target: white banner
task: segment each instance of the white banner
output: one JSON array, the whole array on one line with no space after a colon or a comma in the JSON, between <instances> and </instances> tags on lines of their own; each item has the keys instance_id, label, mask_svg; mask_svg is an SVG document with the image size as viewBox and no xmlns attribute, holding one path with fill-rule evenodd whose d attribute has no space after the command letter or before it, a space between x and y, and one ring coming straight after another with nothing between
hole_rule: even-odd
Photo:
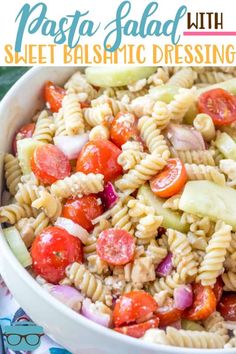
<instances>
[{"instance_id":1,"label":"white banner","mask_svg":"<svg viewBox=\"0 0 236 354\"><path fill-rule=\"evenodd\" d=\"M23 0L13 1L5 1L0 12L0 65L89 65L120 64L131 65L236 65L236 28L233 4L232 0L189 0L185 1L177 0L144 1L136 0L96 0L78 1L46 0L42 1L32 0L27 2Z\"/></svg>"}]
</instances>

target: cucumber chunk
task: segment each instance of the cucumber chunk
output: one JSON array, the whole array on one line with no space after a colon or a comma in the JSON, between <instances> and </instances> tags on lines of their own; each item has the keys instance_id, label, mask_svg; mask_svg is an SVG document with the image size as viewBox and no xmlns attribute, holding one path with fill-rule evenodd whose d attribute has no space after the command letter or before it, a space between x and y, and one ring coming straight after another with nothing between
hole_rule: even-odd
<instances>
[{"instance_id":1,"label":"cucumber chunk","mask_svg":"<svg viewBox=\"0 0 236 354\"><path fill-rule=\"evenodd\" d=\"M142 196L143 197L146 204L153 207L158 215L163 216L163 227L168 228L172 228L177 230L181 232L187 232L188 230L188 225L184 224L183 225L180 221L181 217L180 214L169 209L163 207L163 203L165 202L165 199L160 198L154 195L154 193L153 193L148 185L144 185L139 189L138 196Z\"/></svg>"},{"instance_id":2,"label":"cucumber chunk","mask_svg":"<svg viewBox=\"0 0 236 354\"><path fill-rule=\"evenodd\" d=\"M10 227L2 230L6 239L12 251L18 260L22 265L24 267L28 267L28 266L32 265L32 260L31 256L26 247L22 239L18 230L14 227Z\"/></svg>"},{"instance_id":3,"label":"cucumber chunk","mask_svg":"<svg viewBox=\"0 0 236 354\"><path fill-rule=\"evenodd\" d=\"M103 87L117 87L127 85L139 80L146 78L153 74L156 70L156 67L146 67L140 66L136 67L134 66L130 67L124 66L107 66L103 67L88 67L85 71L86 77L89 83L96 86Z\"/></svg>"},{"instance_id":4,"label":"cucumber chunk","mask_svg":"<svg viewBox=\"0 0 236 354\"><path fill-rule=\"evenodd\" d=\"M182 319L181 321L181 325L182 329L186 330L195 331L204 331L205 329L198 323L190 320Z\"/></svg>"},{"instance_id":5,"label":"cucumber chunk","mask_svg":"<svg viewBox=\"0 0 236 354\"><path fill-rule=\"evenodd\" d=\"M31 138L25 138L27 139L18 140L17 143L17 148L19 161L23 174L27 174L31 173L31 159L33 155L35 149L39 146L43 145L43 143L38 141Z\"/></svg>"},{"instance_id":6,"label":"cucumber chunk","mask_svg":"<svg viewBox=\"0 0 236 354\"><path fill-rule=\"evenodd\" d=\"M232 138L226 133L224 132L217 137L216 142L215 142L217 147L223 155L227 158L231 159L236 160L236 144Z\"/></svg>"},{"instance_id":7,"label":"cucumber chunk","mask_svg":"<svg viewBox=\"0 0 236 354\"><path fill-rule=\"evenodd\" d=\"M179 87L166 85L162 85L162 86L151 88L149 92L157 101L161 101L167 103L167 104L171 102L174 98L175 95L178 94L178 93L180 89Z\"/></svg>"},{"instance_id":8,"label":"cucumber chunk","mask_svg":"<svg viewBox=\"0 0 236 354\"><path fill-rule=\"evenodd\" d=\"M208 181L189 181L186 185L182 194L179 205L180 209L186 212L202 217L206 216L215 221L219 219L232 226L234 231L236 231L236 190L226 186L221 186L212 182Z\"/></svg>"}]
</instances>

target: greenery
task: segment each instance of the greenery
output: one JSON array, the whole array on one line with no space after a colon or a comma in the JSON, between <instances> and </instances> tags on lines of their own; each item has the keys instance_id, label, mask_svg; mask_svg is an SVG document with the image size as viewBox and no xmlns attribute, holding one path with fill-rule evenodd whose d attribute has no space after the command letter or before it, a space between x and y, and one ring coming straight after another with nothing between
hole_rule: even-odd
<instances>
[{"instance_id":1,"label":"greenery","mask_svg":"<svg viewBox=\"0 0 236 354\"><path fill-rule=\"evenodd\" d=\"M0 66L0 100L15 82L28 70L29 70L29 67L6 67L2 66L1 68Z\"/></svg>"}]
</instances>

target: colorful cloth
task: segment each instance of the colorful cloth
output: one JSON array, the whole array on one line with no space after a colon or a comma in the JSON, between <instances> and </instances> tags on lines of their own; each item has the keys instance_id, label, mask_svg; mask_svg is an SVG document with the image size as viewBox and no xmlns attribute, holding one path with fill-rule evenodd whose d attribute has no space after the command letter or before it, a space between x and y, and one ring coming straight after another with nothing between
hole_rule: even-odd
<instances>
[{"instance_id":1,"label":"colorful cloth","mask_svg":"<svg viewBox=\"0 0 236 354\"><path fill-rule=\"evenodd\" d=\"M31 321L30 319L20 307L12 296L0 277L0 323L3 333L5 327L17 322L24 321ZM13 351L7 348L6 342L4 339L5 345L5 350L6 354L31 354L29 353L38 354L72 354L61 347L45 335L40 338L40 343L41 343L39 348L31 352L27 351ZM0 354L2 351L0 347Z\"/></svg>"}]
</instances>

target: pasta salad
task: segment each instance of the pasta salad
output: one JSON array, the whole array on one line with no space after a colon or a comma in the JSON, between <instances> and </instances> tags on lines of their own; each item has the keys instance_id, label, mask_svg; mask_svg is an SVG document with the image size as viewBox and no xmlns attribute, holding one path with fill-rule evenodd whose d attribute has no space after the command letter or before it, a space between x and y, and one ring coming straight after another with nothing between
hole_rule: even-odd
<instances>
[{"instance_id":1,"label":"pasta salad","mask_svg":"<svg viewBox=\"0 0 236 354\"><path fill-rule=\"evenodd\" d=\"M75 311L101 325L126 335L157 344L194 348L236 348L236 113L236 67L206 67L96 68L90 67L83 73L77 70L62 88L51 82L46 82L44 88L45 108L33 116L31 122L20 128L13 139L12 152L5 155L4 164L6 189L3 193L0 215L4 235L13 252L21 263L44 289Z\"/></svg>"}]
</instances>

